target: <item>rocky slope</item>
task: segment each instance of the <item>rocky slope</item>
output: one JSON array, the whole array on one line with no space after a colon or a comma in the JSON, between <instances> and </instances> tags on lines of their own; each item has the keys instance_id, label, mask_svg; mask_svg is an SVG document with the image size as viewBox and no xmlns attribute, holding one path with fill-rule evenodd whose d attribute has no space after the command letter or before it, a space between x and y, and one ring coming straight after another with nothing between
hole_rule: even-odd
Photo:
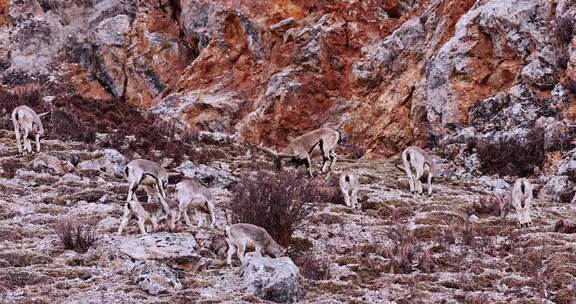
<instances>
[{"instance_id":1,"label":"rocky slope","mask_svg":"<svg viewBox=\"0 0 576 304\"><path fill-rule=\"evenodd\" d=\"M306 254L325 263L325 268L301 268L301 284L306 292L301 303L572 303L576 293L574 283L576 256L573 249L576 235L554 232L556 220L574 221L576 214L574 206L536 198L533 216L534 228L517 229L513 215L504 220L471 207L483 193L502 192L512 180L483 178L464 181L443 179L438 182L432 198L409 195L407 181L389 161L338 162L338 168L355 167L362 173L361 210L354 212L342 205L319 202L318 209L295 235L309 241L311 247ZM0 291L3 303L262 303L243 278L245 269L227 267L224 263L226 246L220 233L206 228L188 228L180 222L177 233L159 232L141 237L135 223L131 221L123 236L115 236L127 187L125 180L114 174L125 160L117 151L97 148L90 150L85 144L48 140L42 153L21 158L19 168L13 173L2 171L0 208ZM53 228L62 220L70 217L89 219L96 223L97 241L85 254L64 249ZM249 169L241 165L254 156L244 155L226 161L227 167L217 160L209 164L222 176L236 176ZM1 131L0 136L0 161L14 160L16 151L11 132ZM224 185L215 180L211 185L218 198L218 224L224 225L223 205L230 197ZM394 249L398 244L410 252L410 263L404 263ZM174 163L170 169L192 177L185 167ZM546 181L533 179L537 188ZM237 148L220 146L229 152Z\"/></svg>"}]
</instances>

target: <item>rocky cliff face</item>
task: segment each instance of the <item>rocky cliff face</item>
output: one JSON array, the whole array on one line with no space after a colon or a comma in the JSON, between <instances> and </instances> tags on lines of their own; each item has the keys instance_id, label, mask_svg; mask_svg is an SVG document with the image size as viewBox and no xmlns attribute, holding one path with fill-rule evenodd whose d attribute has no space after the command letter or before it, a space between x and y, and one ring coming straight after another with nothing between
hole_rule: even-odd
<instances>
[{"instance_id":1,"label":"rocky cliff face","mask_svg":"<svg viewBox=\"0 0 576 304\"><path fill-rule=\"evenodd\" d=\"M509 121L511 115L519 118L506 126L510 129L534 127L537 119L543 116L570 123L576 119L574 96L576 88L576 45L574 23L576 4L570 0L484 0L480 1L462 0L302 1L298 0L254 1L155 0L151 1L104 0L64 1L25 0L21 1L1 1L0 62L3 83L11 85L36 79L62 91L62 86L72 93L99 98L122 97L134 104L207 131L228 133L248 142L282 146L290 138L321 126L336 127L353 137L351 143L367 148L373 156L391 156L410 143L438 146L438 140L470 126L485 136L484 124L499 114Z\"/></svg>"}]
</instances>

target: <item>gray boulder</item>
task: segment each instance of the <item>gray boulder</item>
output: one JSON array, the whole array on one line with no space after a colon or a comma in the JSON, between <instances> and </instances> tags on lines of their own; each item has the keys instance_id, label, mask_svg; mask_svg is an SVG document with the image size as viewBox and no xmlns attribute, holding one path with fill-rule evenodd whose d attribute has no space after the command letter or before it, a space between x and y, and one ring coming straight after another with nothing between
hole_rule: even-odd
<instances>
[{"instance_id":1,"label":"gray boulder","mask_svg":"<svg viewBox=\"0 0 576 304\"><path fill-rule=\"evenodd\" d=\"M559 80L556 74L553 66L540 60L541 59L535 59L523 68L521 72L521 76L526 82L535 86L542 89L552 89L557 84Z\"/></svg>"},{"instance_id":2,"label":"gray boulder","mask_svg":"<svg viewBox=\"0 0 576 304\"><path fill-rule=\"evenodd\" d=\"M191 257L196 255L195 251L197 244L193 236L186 233L175 233L162 232L136 237L120 237L119 250L134 259L160 259L186 257Z\"/></svg>"},{"instance_id":3,"label":"gray boulder","mask_svg":"<svg viewBox=\"0 0 576 304\"><path fill-rule=\"evenodd\" d=\"M225 164L221 163L213 163L212 166L208 166L201 164L195 164L190 161L186 161L175 169L180 172L188 178L195 178L201 180L205 183L212 187L217 187L222 188L228 186L234 179L230 172L230 170Z\"/></svg>"},{"instance_id":4,"label":"gray boulder","mask_svg":"<svg viewBox=\"0 0 576 304\"><path fill-rule=\"evenodd\" d=\"M571 182L569 176L554 176L548 180L539 193L539 198L546 201L550 201L559 202L562 194L571 191L574 187L574 183Z\"/></svg>"},{"instance_id":5,"label":"gray boulder","mask_svg":"<svg viewBox=\"0 0 576 304\"><path fill-rule=\"evenodd\" d=\"M182 285L178 277L177 273L167 266L153 261L141 261L135 265L132 271L134 282L138 287L151 295L156 295L164 293L172 293L178 290L182 289Z\"/></svg>"},{"instance_id":6,"label":"gray boulder","mask_svg":"<svg viewBox=\"0 0 576 304\"><path fill-rule=\"evenodd\" d=\"M248 287L248 291L263 299L279 303L293 303L298 301L303 297L304 293L300 283L300 276L298 267L292 261L289 257L274 258L260 257L256 257L248 255L240 269L241 276L244 282Z\"/></svg>"},{"instance_id":7,"label":"gray boulder","mask_svg":"<svg viewBox=\"0 0 576 304\"><path fill-rule=\"evenodd\" d=\"M100 171L108 175L123 175L123 170L126 163L126 159L121 153L114 149L105 149L101 155L98 155L96 159L92 159L83 161L78 164L78 169L91 169Z\"/></svg>"},{"instance_id":8,"label":"gray boulder","mask_svg":"<svg viewBox=\"0 0 576 304\"><path fill-rule=\"evenodd\" d=\"M59 159L54 156L43 154L38 155L32 162L32 167L35 172L40 173L47 173L53 175L63 175L71 171L74 167L71 163L67 161L63 161Z\"/></svg>"}]
</instances>

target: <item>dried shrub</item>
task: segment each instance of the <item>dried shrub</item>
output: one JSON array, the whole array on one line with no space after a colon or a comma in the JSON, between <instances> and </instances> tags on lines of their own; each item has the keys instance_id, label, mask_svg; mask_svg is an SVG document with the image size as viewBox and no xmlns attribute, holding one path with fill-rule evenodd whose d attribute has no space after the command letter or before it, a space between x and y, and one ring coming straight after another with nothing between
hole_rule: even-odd
<instances>
[{"instance_id":1,"label":"dried shrub","mask_svg":"<svg viewBox=\"0 0 576 304\"><path fill-rule=\"evenodd\" d=\"M315 178L312 182L316 190L315 195L316 195L315 200L322 203L339 204L341 205L344 204L344 198L342 193L339 187L339 175L331 175L328 179L322 178Z\"/></svg>"},{"instance_id":2,"label":"dried shrub","mask_svg":"<svg viewBox=\"0 0 576 304\"><path fill-rule=\"evenodd\" d=\"M184 130L180 135L183 142L191 144L199 141L200 139L200 130L196 127L189 127Z\"/></svg>"},{"instance_id":3,"label":"dried shrub","mask_svg":"<svg viewBox=\"0 0 576 304\"><path fill-rule=\"evenodd\" d=\"M13 90L13 94L16 100L21 104L27 105L31 107L37 107L41 106L41 88L39 84L35 83L27 83L29 84L15 86Z\"/></svg>"},{"instance_id":4,"label":"dried shrub","mask_svg":"<svg viewBox=\"0 0 576 304\"><path fill-rule=\"evenodd\" d=\"M208 163L215 157L223 156L212 151L197 150L191 143L198 138L198 131L193 128L182 130L178 129L173 121L168 121L155 114L143 113L135 106L121 99L98 100L76 96L69 96L56 99L51 107L52 111L45 126L49 138L83 141L89 143L94 142L96 132L109 134L106 139L102 142L102 146L116 149L127 154L136 153L146 156L154 151L159 151L159 158L168 157L178 161L190 159L204 163Z\"/></svg>"},{"instance_id":5,"label":"dried shrub","mask_svg":"<svg viewBox=\"0 0 576 304\"><path fill-rule=\"evenodd\" d=\"M42 265L52 263L53 259L47 256L37 255L32 253L24 252L26 253L16 252L7 252L5 253L0 253L0 267L24 267L32 265Z\"/></svg>"},{"instance_id":6,"label":"dried shrub","mask_svg":"<svg viewBox=\"0 0 576 304\"><path fill-rule=\"evenodd\" d=\"M342 224L344 223L344 219L340 217L340 216L325 212L323 212L313 216L313 217L310 222L316 225L321 223L327 225L338 224Z\"/></svg>"},{"instance_id":7,"label":"dried shrub","mask_svg":"<svg viewBox=\"0 0 576 304\"><path fill-rule=\"evenodd\" d=\"M481 163L481 171L487 174L511 175L515 175L523 177L533 174L536 167L542 167L545 160L544 143L544 133L542 129L532 129L522 138L504 138L502 137L497 140L489 139L482 139L478 141L477 146L478 156Z\"/></svg>"},{"instance_id":8,"label":"dried shrub","mask_svg":"<svg viewBox=\"0 0 576 304\"><path fill-rule=\"evenodd\" d=\"M1 165L2 169L2 173L1 176L5 178L13 178L16 174L17 170L23 167L22 163L19 160L15 159L9 159L2 161Z\"/></svg>"},{"instance_id":9,"label":"dried shrub","mask_svg":"<svg viewBox=\"0 0 576 304\"><path fill-rule=\"evenodd\" d=\"M491 302L487 294L482 293L480 294L466 296L466 304L487 304L491 303Z\"/></svg>"},{"instance_id":10,"label":"dried shrub","mask_svg":"<svg viewBox=\"0 0 576 304\"><path fill-rule=\"evenodd\" d=\"M462 244L475 247L477 245L476 238L476 231L474 225L467 220L464 225L461 231L462 240Z\"/></svg>"},{"instance_id":11,"label":"dried shrub","mask_svg":"<svg viewBox=\"0 0 576 304\"><path fill-rule=\"evenodd\" d=\"M291 239L291 252L306 252L310 250L313 245L311 241L307 239L295 237Z\"/></svg>"},{"instance_id":12,"label":"dried shrub","mask_svg":"<svg viewBox=\"0 0 576 304\"><path fill-rule=\"evenodd\" d=\"M358 255L363 257L376 256L384 257L387 253L387 248L383 243L377 242L366 242L359 245L354 246L354 247L353 251Z\"/></svg>"},{"instance_id":13,"label":"dried shrub","mask_svg":"<svg viewBox=\"0 0 576 304\"><path fill-rule=\"evenodd\" d=\"M302 254L292 257L294 262L298 267L302 275L308 279L313 280L327 280L331 278L330 274L330 262L324 259L316 257L311 254Z\"/></svg>"},{"instance_id":14,"label":"dried shrub","mask_svg":"<svg viewBox=\"0 0 576 304\"><path fill-rule=\"evenodd\" d=\"M560 219L555 223L554 232L571 234L574 233L576 233L576 224L564 221L565 220Z\"/></svg>"},{"instance_id":15,"label":"dried shrub","mask_svg":"<svg viewBox=\"0 0 576 304\"><path fill-rule=\"evenodd\" d=\"M231 220L235 223L250 223L266 229L277 242L284 246L290 246L292 235L296 231L304 226L306 218L315 210L311 202L314 195L314 188L310 182L302 178L298 172L283 171L276 174L265 171L260 171L252 175L244 175L232 188L232 199L228 207L231 212Z\"/></svg>"},{"instance_id":16,"label":"dried shrub","mask_svg":"<svg viewBox=\"0 0 576 304\"><path fill-rule=\"evenodd\" d=\"M67 218L57 223L54 228L57 235L63 243L65 249L69 250L73 250L80 253L85 253L94 243L98 238L96 231L95 220L82 220Z\"/></svg>"},{"instance_id":17,"label":"dried shrub","mask_svg":"<svg viewBox=\"0 0 576 304\"><path fill-rule=\"evenodd\" d=\"M87 142L93 142L95 139L96 133L95 129L88 124L86 124L80 121L78 116L74 114L69 110L65 108L57 108L52 110L47 119L48 121L45 127L47 137L50 138L65 140L71 140Z\"/></svg>"},{"instance_id":18,"label":"dried shrub","mask_svg":"<svg viewBox=\"0 0 576 304\"><path fill-rule=\"evenodd\" d=\"M361 145L351 145L347 148L349 152L351 158L355 160L360 160L366 153L367 152L365 147Z\"/></svg>"},{"instance_id":19,"label":"dried shrub","mask_svg":"<svg viewBox=\"0 0 576 304\"><path fill-rule=\"evenodd\" d=\"M47 111L47 107L41 102L41 97L40 86L31 82L30 84L21 85L14 87L13 92L11 92L3 88L0 88L0 128L5 129L12 129L13 125L11 121L11 113L17 106L26 105L32 108L39 113Z\"/></svg>"},{"instance_id":20,"label":"dried shrub","mask_svg":"<svg viewBox=\"0 0 576 304\"><path fill-rule=\"evenodd\" d=\"M576 22L569 14L565 14L556 20L552 29L552 37L557 47L561 47L566 46L570 43L572 39L576 34Z\"/></svg>"},{"instance_id":21,"label":"dried shrub","mask_svg":"<svg viewBox=\"0 0 576 304\"><path fill-rule=\"evenodd\" d=\"M564 82L564 87L571 93L576 95L576 81L575 81L571 79L566 79L565 84Z\"/></svg>"},{"instance_id":22,"label":"dried shrub","mask_svg":"<svg viewBox=\"0 0 576 304\"><path fill-rule=\"evenodd\" d=\"M572 189L574 190L567 191L560 193L559 198L559 202L562 204L569 204L572 200L576 194L576 189ZM572 173L572 176L576 177L576 174ZM533 196L537 196L536 194Z\"/></svg>"},{"instance_id":23,"label":"dried shrub","mask_svg":"<svg viewBox=\"0 0 576 304\"><path fill-rule=\"evenodd\" d=\"M426 273L430 273L434 272L436 268L436 264L432 256L428 250L423 250L420 254L418 258L418 267L422 272Z\"/></svg>"},{"instance_id":24,"label":"dried shrub","mask_svg":"<svg viewBox=\"0 0 576 304\"><path fill-rule=\"evenodd\" d=\"M389 268L391 273L409 273L413 271L413 263L417 253L420 249L417 239L412 234L408 228L401 224L397 223L388 231L388 237L392 240L394 245L390 248L387 248L385 256L390 259Z\"/></svg>"},{"instance_id":25,"label":"dried shrub","mask_svg":"<svg viewBox=\"0 0 576 304\"><path fill-rule=\"evenodd\" d=\"M457 240L458 229L458 225L452 225L445 228L443 229L442 233L443 234L438 237L437 243L441 246L445 246L455 244Z\"/></svg>"},{"instance_id":26,"label":"dried shrub","mask_svg":"<svg viewBox=\"0 0 576 304\"><path fill-rule=\"evenodd\" d=\"M492 194L490 195L483 195L478 198L478 200L474 201L472 207L477 214L482 215L486 215L499 216L501 211L501 207L503 204L502 199L496 195Z\"/></svg>"},{"instance_id":27,"label":"dried shrub","mask_svg":"<svg viewBox=\"0 0 576 304\"><path fill-rule=\"evenodd\" d=\"M0 275L0 287L5 286L9 289L13 289L17 287L23 288L22 287L35 285L42 284L49 284L54 282L54 278L47 276L43 275L39 275L33 272L19 271L14 270L12 271L8 271Z\"/></svg>"}]
</instances>

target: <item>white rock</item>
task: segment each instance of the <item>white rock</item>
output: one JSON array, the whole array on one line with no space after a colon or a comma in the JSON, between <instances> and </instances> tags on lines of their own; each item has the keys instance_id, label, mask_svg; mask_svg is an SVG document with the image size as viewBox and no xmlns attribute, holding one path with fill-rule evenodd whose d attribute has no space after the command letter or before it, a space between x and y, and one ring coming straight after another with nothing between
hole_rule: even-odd
<instances>
[{"instance_id":1,"label":"white rock","mask_svg":"<svg viewBox=\"0 0 576 304\"><path fill-rule=\"evenodd\" d=\"M252 256L250 253L245 260L240 269L240 274L244 282L248 286L248 291L265 300L282 303L291 303L298 302L303 296L304 292L300 284L300 277L298 268L289 257L273 258Z\"/></svg>"},{"instance_id":2,"label":"white rock","mask_svg":"<svg viewBox=\"0 0 576 304\"><path fill-rule=\"evenodd\" d=\"M121 241L119 247L121 252L122 252L134 259L159 259L181 257L187 257L194 256L197 245L193 236L185 233L177 233L159 232L137 237L137 236L120 237ZM134 221L132 224L136 224Z\"/></svg>"},{"instance_id":3,"label":"white rock","mask_svg":"<svg viewBox=\"0 0 576 304\"><path fill-rule=\"evenodd\" d=\"M221 188L228 186L234 179L230 172L229 167L225 166L220 166L221 168L216 168L200 164L197 165L190 161L186 161L176 168L177 171L181 172L188 178L196 178L200 180L204 181L213 186Z\"/></svg>"},{"instance_id":4,"label":"white rock","mask_svg":"<svg viewBox=\"0 0 576 304\"><path fill-rule=\"evenodd\" d=\"M176 291L182 289L182 285L178 277L176 272L166 265L160 264L154 261L139 261L134 267L132 271L135 283L143 290L152 295L156 295L164 293L171 293Z\"/></svg>"}]
</instances>

